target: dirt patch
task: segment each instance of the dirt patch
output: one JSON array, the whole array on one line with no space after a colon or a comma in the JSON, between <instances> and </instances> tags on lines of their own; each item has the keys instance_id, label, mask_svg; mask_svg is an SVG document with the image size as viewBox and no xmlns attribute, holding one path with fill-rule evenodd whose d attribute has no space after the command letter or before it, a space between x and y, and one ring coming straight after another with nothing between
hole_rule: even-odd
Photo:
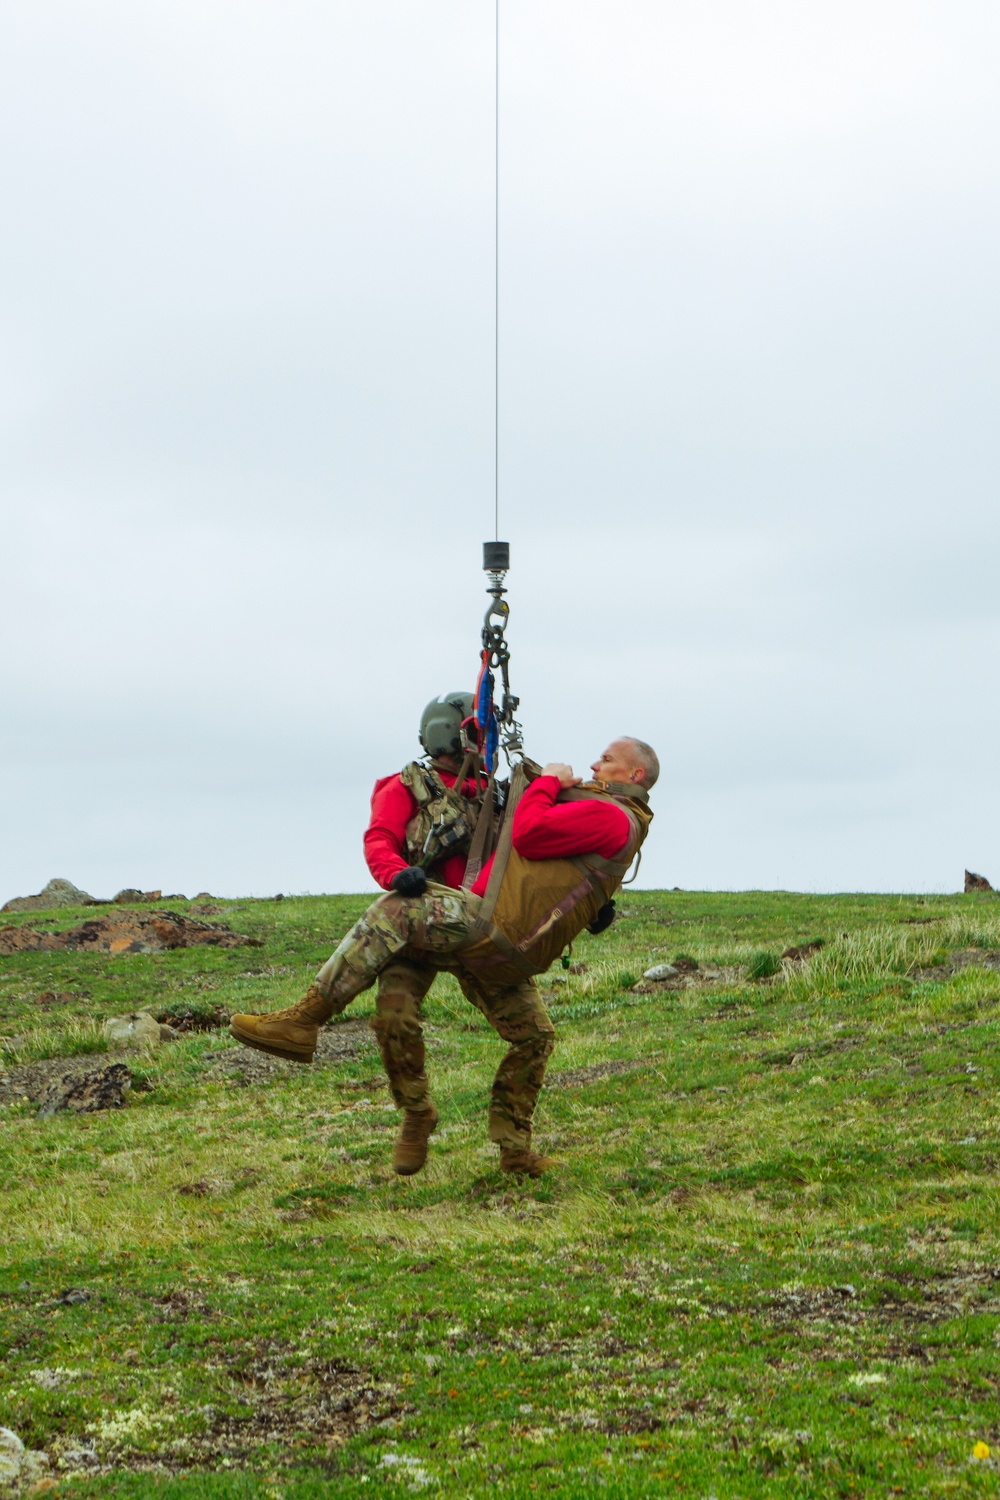
<instances>
[{"instance_id":1,"label":"dirt patch","mask_svg":"<svg viewBox=\"0 0 1000 1500\"><path fill-rule=\"evenodd\" d=\"M74 1058L58 1057L13 1067L0 1073L0 1106L26 1102L41 1103L50 1086L59 1081L83 1077L96 1071L103 1065L93 1053Z\"/></svg>"},{"instance_id":2,"label":"dirt patch","mask_svg":"<svg viewBox=\"0 0 1000 1500\"><path fill-rule=\"evenodd\" d=\"M571 1088L584 1086L607 1077L633 1071L646 1066L642 1060L615 1060L580 1068L547 1073L545 1086Z\"/></svg>"},{"instance_id":3,"label":"dirt patch","mask_svg":"<svg viewBox=\"0 0 1000 1500\"><path fill-rule=\"evenodd\" d=\"M414 1408L400 1404L393 1389L343 1361L296 1360L281 1341L260 1341L249 1351L222 1353L231 1392L226 1404L236 1409L224 1412L203 1407L207 1430L172 1440L168 1448L155 1453L134 1451L123 1445L92 1454L92 1474L128 1469L133 1472L171 1472L252 1466L261 1449L268 1449L268 1463L273 1467L302 1465L305 1449L336 1450L353 1436ZM157 1300L157 1321L184 1320L188 1315L212 1316L198 1296L181 1288Z\"/></svg>"},{"instance_id":4,"label":"dirt patch","mask_svg":"<svg viewBox=\"0 0 1000 1500\"><path fill-rule=\"evenodd\" d=\"M219 1079L229 1078L243 1086L265 1083L304 1072L303 1065L281 1059L251 1048L235 1045L220 1054L213 1055L206 1069L208 1076ZM375 1040L366 1020L353 1018L330 1025L320 1031L313 1066L329 1066L371 1050L375 1047Z\"/></svg>"},{"instance_id":5,"label":"dirt patch","mask_svg":"<svg viewBox=\"0 0 1000 1500\"><path fill-rule=\"evenodd\" d=\"M229 1013L224 1008L217 1006L208 1011L181 1010L183 1011L163 1010L155 1012L155 1019L162 1025L167 1025L179 1036L221 1030L229 1025Z\"/></svg>"},{"instance_id":6,"label":"dirt patch","mask_svg":"<svg viewBox=\"0 0 1000 1500\"><path fill-rule=\"evenodd\" d=\"M884 1280L873 1288L857 1288L845 1286L806 1288L792 1292L783 1291L766 1294L763 1301L773 1323L784 1325L821 1321L848 1325L894 1323L927 1324L970 1315L994 1314L1000 1310L1000 1270L989 1268L941 1278L909 1277L892 1281ZM877 1299L876 1305L867 1305L873 1290Z\"/></svg>"},{"instance_id":7,"label":"dirt patch","mask_svg":"<svg viewBox=\"0 0 1000 1500\"><path fill-rule=\"evenodd\" d=\"M642 979L628 990L632 994L654 994L724 984L734 985L744 983L744 971L734 965L712 966L698 966L693 969L682 968L677 961L672 961L670 966L677 970L675 974L662 980Z\"/></svg>"},{"instance_id":8,"label":"dirt patch","mask_svg":"<svg viewBox=\"0 0 1000 1500\"><path fill-rule=\"evenodd\" d=\"M338 1360L294 1361L279 1341L262 1341L249 1353L225 1360L235 1396L244 1413L211 1415L208 1434L188 1439L190 1458L213 1468L222 1457L231 1461L249 1458L258 1447L285 1441L289 1463L301 1462L301 1442L305 1433L311 1446L337 1448L358 1432L386 1420L403 1410L391 1389L372 1380L370 1375ZM175 1292L170 1299L173 1304L179 1295Z\"/></svg>"},{"instance_id":9,"label":"dirt patch","mask_svg":"<svg viewBox=\"0 0 1000 1500\"><path fill-rule=\"evenodd\" d=\"M0 956L22 952L54 952L59 951L117 953L150 953L202 945L231 948L242 946L262 947L262 941L233 931L225 926L195 920L171 911L138 912L123 910L93 919L60 933L42 932L28 925L0 929Z\"/></svg>"},{"instance_id":10,"label":"dirt patch","mask_svg":"<svg viewBox=\"0 0 1000 1500\"><path fill-rule=\"evenodd\" d=\"M37 1117L47 1118L63 1110L77 1114L124 1108L126 1104L126 1096L132 1085L132 1074L126 1065L118 1062L84 1073L69 1072L51 1082L42 1097Z\"/></svg>"},{"instance_id":11,"label":"dirt patch","mask_svg":"<svg viewBox=\"0 0 1000 1500\"><path fill-rule=\"evenodd\" d=\"M949 956L947 963L913 970L912 977L918 981L941 980L949 977L965 967L974 966L1000 971L1000 950L992 950L971 948L953 951Z\"/></svg>"},{"instance_id":12,"label":"dirt patch","mask_svg":"<svg viewBox=\"0 0 1000 1500\"><path fill-rule=\"evenodd\" d=\"M76 1001L80 1001L89 998L85 992L51 991L45 991L34 997L34 1004L44 1011Z\"/></svg>"},{"instance_id":13,"label":"dirt patch","mask_svg":"<svg viewBox=\"0 0 1000 1500\"><path fill-rule=\"evenodd\" d=\"M48 1115L62 1109L84 1114L103 1108L122 1108L133 1077L127 1067L120 1063L107 1064L92 1053L73 1058L58 1057L21 1065L0 1072L0 1106L29 1103L42 1105L40 1113Z\"/></svg>"},{"instance_id":14,"label":"dirt patch","mask_svg":"<svg viewBox=\"0 0 1000 1500\"><path fill-rule=\"evenodd\" d=\"M782 960L795 961L804 961L820 951L825 945L823 939L817 939L800 945L788 947L781 955Z\"/></svg>"}]
</instances>

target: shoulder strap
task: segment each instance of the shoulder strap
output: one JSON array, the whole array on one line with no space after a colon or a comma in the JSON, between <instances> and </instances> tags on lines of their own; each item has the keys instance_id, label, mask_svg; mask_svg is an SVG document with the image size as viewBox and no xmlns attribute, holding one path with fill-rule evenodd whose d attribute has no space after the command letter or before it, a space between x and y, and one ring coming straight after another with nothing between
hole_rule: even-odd
<instances>
[{"instance_id":1,"label":"shoulder strap","mask_svg":"<svg viewBox=\"0 0 1000 1500\"><path fill-rule=\"evenodd\" d=\"M470 848L462 887L463 891L470 891L494 845L496 830L495 803L495 780L491 773L481 795L481 806Z\"/></svg>"},{"instance_id":2,"label":"shoulder strap","mask_svg":"<svg viewBox=\"0 0 1000 1500\"><path fill-rule=\"evenodd\" d=\"M489 932L511 848L514 816L518 802L528 783L528 776L524 763L520 761L513 771L510 788L504 809L502 822L489 880L472 929L477 937Z\"/></svg>"},{"instance_id":3,"label":"shoulder strap","mask_svg":"<svg viewBox=\"0 0 1000 1500\"><path fill-rule=\"evenodd\" d=\"M419 762L413 761L404 766L400 773L400 779L411 792L419 806L425 805L437 793L437 779L432 769L423 765Z\"/></svg>"}]
</instances>

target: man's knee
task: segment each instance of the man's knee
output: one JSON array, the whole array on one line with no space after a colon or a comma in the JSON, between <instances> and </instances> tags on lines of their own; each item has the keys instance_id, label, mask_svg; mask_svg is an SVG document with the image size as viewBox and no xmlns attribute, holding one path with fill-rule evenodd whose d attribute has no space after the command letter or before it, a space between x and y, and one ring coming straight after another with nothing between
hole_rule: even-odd
<instances>
[{"instance_id":1,"label":"man's knee","mask_svg":"<svg viewBox=\"0 0 1000 1500\"><path fill-rule=\"evenodd\" d=\"M488 1013L491 1020L500 1035L511 1043L531 1043L533 1051L547 1058L553 1049L555 1038L555 1029L534 984L524 984L509 989L494 997Z\"/></svg>"},{"instance_id":2,"label":"man's knee","mask_svg":"<svg viewBox=\"0 0 1000 1500\"><path fill-rule=\"evenodd\" d=\"M377 996L376 1011L369 1024L381 1043L394 1040L403 1043L418 1039L422 1035L418 1008L419 1000L406 990L380 989Z\"/></svg>"},{"instance_id":3,"label":"man's knee","mask_svg":"<svg viewBox=\"0 0 1000 1500\"><path fill-rule=\"evenodd\" d=\"M377 1013L371 1020L370 1025L383 1051L388 1047L393 1053L408 1053L423 1045L423 1034L419 1023L410 1017L391 1013Z\"/></svg>"}]
</instances>

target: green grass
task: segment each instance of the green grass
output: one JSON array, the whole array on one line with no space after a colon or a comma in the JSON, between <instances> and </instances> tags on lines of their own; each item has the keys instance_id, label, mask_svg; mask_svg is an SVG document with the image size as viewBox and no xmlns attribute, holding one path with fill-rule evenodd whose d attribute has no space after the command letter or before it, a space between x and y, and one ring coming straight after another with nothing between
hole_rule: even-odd
<instances>
[{"instance_id":1,"label":"green grass","mask_svg":"<svg viewBox=\"0 0 1000 1500\"><path fill-rule=\"evenodd\" d=\"M945 973L956 950L1000 948L1000 901L988 895L945 898L630 892L612 931L574 945L574 973L546 976L558 1041L537 1115L537 1139L559 1168L527 1186L501 1176L485 1136L485 1100L501 1045L450 979L439 979L426 1008L429 1066L442 1120L424 1174L399 1180L389 1166L396 1120L371 1046L324 1069L282 1068L266 1083L217 1072L227 1034L197 1030L130 1064L139 1078L124 1111L40 1120L26 1101L0 1108L0 1422L52 1456L58 1494L86 1497L280 1497L438 1494L749 1497L997 1494L1000 1441L1000 1233L996 1091L1000 974L979 961ZM26 954L0 959L0 1035L19 1039L0 1066L91 1051L105 1017L143 1006L177 1018L279 1006L298 996L365 900L343 897L234 902L214 919L265 940L262 950L195 949L155 955ZM681 956L720 976L685 989L630 993L643 970ZM825 945L807 960L759 973L759 959L822 938ZM84 1303L57 1300L70 1287L88 1291ZM94 912L55 914L61 928ZM372 1013L368 994L347 1015Z\"/></svg>"}]
</instances>

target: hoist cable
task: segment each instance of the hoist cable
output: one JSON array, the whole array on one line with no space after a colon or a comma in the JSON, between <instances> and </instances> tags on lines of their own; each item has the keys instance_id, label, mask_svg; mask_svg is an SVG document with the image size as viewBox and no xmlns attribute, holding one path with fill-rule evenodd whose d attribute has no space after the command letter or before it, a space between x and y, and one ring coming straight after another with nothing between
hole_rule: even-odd
<instances>
[{"instance_id":1,"label":"hoist cable","mask_svg":"<svg viewBox=\"0 0 1000 1500\"><path fill-rule=\"evenodd\" d=\"M494 141L494 534L494 541L483 543L483 566L490 579L487 590L490 600L483 625L479 675L474 696L474 715L477 739L477 751L484 769L492 780L496 768L498 751L502 749L510 765L522 751L521 730L515 715L519 700L509 689L509 651L505 638L509 609L504 597L504 582L509 565L509 545L499 540L499 115L500 49L499 0L495 0ZM494 668L499 672L503 699L498 708L494 699Z\"/></svg>"},{"instance_id":2,"label":"hoist cable","mask_svg":"<svg viewBox=\"0 0 1000 1500\"><path fill-rule=\"evenodd\" d=\"M498 511L499 507L499 0L495 0L495 117L494 121L495 147L495 260L494 295L495 309L494 430L495 486L495 539L499 539Z\"/></svg>"}]
</instances>

